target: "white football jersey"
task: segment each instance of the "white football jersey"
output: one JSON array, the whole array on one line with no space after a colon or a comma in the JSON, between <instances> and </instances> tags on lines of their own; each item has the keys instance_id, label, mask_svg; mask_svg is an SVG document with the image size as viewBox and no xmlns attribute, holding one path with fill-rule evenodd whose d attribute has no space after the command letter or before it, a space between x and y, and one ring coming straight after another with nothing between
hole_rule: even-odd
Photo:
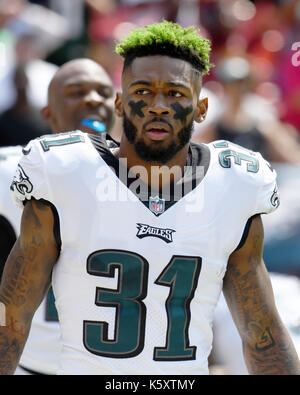
<instances>
[{"instance_id":1,"label":"white football jersey","mask_svg":"<svg viewBox=\"0 0 300 395\"><path fill-rule=\"evenodd\" d=\"M45 199L54 205L59 216L61 245L61 253L53 272L53 287L61 326L63 346L59 373L64 374L185 375L208 374L207 359L211 351L213 313L221 291L228 258L239 245L248 219L253 215L272 212L279 203L276 185L276 174L258 152L254 153L224 141L219 141L206 145L191 144L184 181L175 185L169 194L150 193L140 181L119 164L104 141L79 131L37 138L27 146L12 184L14 198L18 205L27 198ZM178 187L185 192L179 197Z\"/></svg>"},{"instance_id":2,"label":"white football jersey","mask_svg":"<svg viewBox=\"0 0 300 395\"><path fill-rule=\"evenodd\" d=\"M55 314L55 307L52 295L49 293L36 312L33 319L31 329L20 361L20 365L29 370L45 374L55 374L57 370L61 344L59 340L60 336L59 326L57 320L57 314ZM22 154L22 146L8 147L0 148L0 215L4 216L14 229L16 236L18 236L20 229L20 223L22 212L11 200L10 191L10 184L19 160Z\"/></svg>"}]
</instances>

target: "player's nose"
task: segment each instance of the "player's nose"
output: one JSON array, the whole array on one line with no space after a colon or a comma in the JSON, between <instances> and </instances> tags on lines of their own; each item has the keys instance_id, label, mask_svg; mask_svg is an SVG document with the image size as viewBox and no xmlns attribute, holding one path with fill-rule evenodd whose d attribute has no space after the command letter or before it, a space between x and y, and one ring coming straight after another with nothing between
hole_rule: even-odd
<instances>
[{"instance_id":1,"label":"player's nose","mask_svg":"<svg viewBox=\"0 0 300 395\"><path fill-rule=\"evenodd\" d=\"M149 106L147 112L148 110L148 115L154 115L159 116L166 115L164 116L170 115L171 111L170 107L169 107L167 102L163 94L159 94L157 95L156 95L152 102Z\"/></svg>"}]
</instances>

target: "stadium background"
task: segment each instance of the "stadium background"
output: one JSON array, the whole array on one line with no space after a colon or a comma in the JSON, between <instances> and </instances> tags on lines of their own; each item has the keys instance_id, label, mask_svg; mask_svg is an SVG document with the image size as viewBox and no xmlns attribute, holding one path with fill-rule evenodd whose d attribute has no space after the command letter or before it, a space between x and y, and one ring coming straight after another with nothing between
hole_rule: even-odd
<instances>
[{"instance_id":1,"label":"stadium background","mask_svg":"<svg viewBox=\"0 0 300 395\"><path fill-rule=\"evenodd\" d=\"M199 27L201 33L212 41L212 61L216 66L204 80L204 87L210 103L207 121L195 129L194 141L211 141L226 131L228 139L254 150L259 149L277 171L281 200L281 204L277 212L264 218L265 230L265 244L264 257L267 267L271 271L300 275L300 0L163 0L0 0L0 146L24 144L30 139L51 132L38 113L46 102L47 85L57 67L69 60L80 57L89 57L101 63L111 76L116 90L120 88L122 60L113 50L115 43L133 28L165 19L178 22L184 26L193 25ZM120 126L117 121L112 134L117 139L120 134Z\"/></svg>"}]
</instances>

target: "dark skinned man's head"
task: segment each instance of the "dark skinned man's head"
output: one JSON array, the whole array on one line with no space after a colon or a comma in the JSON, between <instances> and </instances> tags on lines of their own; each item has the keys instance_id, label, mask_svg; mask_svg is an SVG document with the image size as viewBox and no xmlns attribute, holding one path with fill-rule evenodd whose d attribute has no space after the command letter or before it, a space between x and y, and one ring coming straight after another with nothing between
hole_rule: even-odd
<instances>
[{"instance_id":1,"label":"dark skinned man's head","mask_svg":"<svg viewBox=\"0 0 300 395\"><path fill-rule=\"evenodd\" d=\"M97 63L89 59L84 58L70 61L61 66L51 81L48 92L48 104L42 111L44 118L51 126L53 133L64 132L79 129L86 132L96 134L100 131L109 131L112 125L114 110L113 97L114 91L111 79L103 68Z\"/></svg>"},{"instance_id":2,"label":"dark skinned man's head","mask_svg":"<svg viewBox=\"0 0 300 395\"><path fill-rule=\"evenodd\" d=\"M117 93L117 97L115 102L117 115L123 117L124 139L134 146L137 155L143 160L151 162L166 163L179 151L190 142L194 121L201 122L205 117L207 109L207 99L200 100L199 96L202 84L202 75L207 73L210 67L209 60L210 42L200 36L194 28L184 29L177 24L165 21L160 23L144 27L133 31L117 45L116 50L124 59L124 67L122 77L122 93Z\"/></svg>"}]
</instances>

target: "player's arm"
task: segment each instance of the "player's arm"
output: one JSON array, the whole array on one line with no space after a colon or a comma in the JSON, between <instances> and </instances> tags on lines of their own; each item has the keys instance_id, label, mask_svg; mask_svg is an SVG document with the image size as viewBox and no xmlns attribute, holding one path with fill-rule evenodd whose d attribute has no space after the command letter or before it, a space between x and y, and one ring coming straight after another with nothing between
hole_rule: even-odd
<instances>
[{"instance_id":1,"label":"player's arm","mask_svg":"<svg viewBox=\"0 0 300 395\"><path fill-rule=\"evenodd\" d=\"M26 203L23 213L22 219L20 236L17 240L8 258L4 270L0 290L0 301L2 304L2 313L5 305L5 326L0 326L0 374L13 374L19 360L29 332L31 321L35 311L41 302L48 288L50 283L53 266L57 259L59 254L59 250L57 246L53 232L54 217L50 206L44 202L32 199Z\"/></svg>"},{"instance_id":2,"label":"player's arm","mask_svg":"<svg viewBox=\"0 0 300 395\"><path fill-rule=\"evenodd\" d=\"M9 221L4 217L5 216L0 215L0 282L1 280L2 274L6 260L16 240L16 236L13 228Z\"/></svg>"},{"instance_id":3,"label":"player's arm","mask_svg":"<svg viewBox=\"0 0 300 395\"><path fill-rule=\"evenodd\" d=\"M225 297L242 340L245 360L249 373L265 375L274 374L300 374L300 366L298 357L289 335L280 318L276 308L270 279L262 258L263 248L263 226L260 216L256 216L252 221L247 239L243 246L238 250L231 254L228 262L228 266L224 281L223 289Z\"/></svg>"}]
</instances>

